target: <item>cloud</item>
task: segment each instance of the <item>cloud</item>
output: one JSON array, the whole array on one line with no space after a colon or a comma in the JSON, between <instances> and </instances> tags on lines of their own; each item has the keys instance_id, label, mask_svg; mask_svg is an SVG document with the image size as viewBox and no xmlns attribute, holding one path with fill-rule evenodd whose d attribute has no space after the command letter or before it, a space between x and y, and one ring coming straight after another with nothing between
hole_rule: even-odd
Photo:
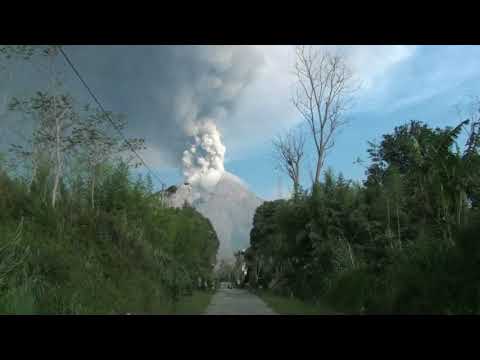
<instances>
[{"instance_id":1,"label":"cloud","mask_svg":"<svg viewBox=\"0 0 480 360\"><path fill-rule=\"evenodd\" d=\"M262 62L262 57L254 47L222 46L67 46L66 51L77 68L106 109L126 114L129 121L128 135L144 137L149 148L145 156L151 158L155 157L154 162L164 166L178 166L199 119L209 117L218 123L234 111L237 99L254 77ZM57 60L57 68L64 71L65 89L83 100L93 101L86 96L86 91L61 57ZM30 78L37 78L30 90L28 79L22 78L15 86L31 92L44 89L45 75L31 70Z\"/></svg>"},{"instance_id":2,"label":"cloud","mask_svg":"<svg viewBox=\"0 0 480 360\"><path fill-rule=\"evenodd\" d=\"M254 79L238 101L238 110L228 120L228 124L222 124L222 130L228 150L227 160L249 156L259 146L269 141L274 135L298 124L302 119L292 104L291 99L294 89L295 78L292 73L292 68L295 59L293 46L267 46L254 47L263 55L264 60L263 65ZM357 94L360 102L381 82L387 77L392 69L411 58L415 53L417 47L400 45L388 46L362 46L324 45L318 46L320 50L324 49L344 55L348 63L362 84L361 92Z\"/></svg>"},{"instance_id":3,"label":"cloud","mask_svg":"<svg viewBox=\"0 0 480 360\"><path fill-rule=\"evenodd\" d=\"M376 82L382 79L393 68L397 65L407 60L413 56L416 50L417 46L395 45L356 45L354 46L338 46L337 50L345 55L354 72L361 81L362 85L363 91L368 91L374 86Z\"/></svg>"},{"instance_id":4,"label":"cloud","mask_svg":"<svg viewBox=\"0 0 480 360\"><path fill-rule=\"evenodd\" d=\"M478 77L478 58L480 54L480 48L473 46L423 46L414 48L414 54L397 64L402 66L393 66L385 76L378 77L374 86L358 101L361 106L360 112L381 112L390 117L393 112L404 111L411 113L408 109L418 107L429 108L427 104L439 97L444 98L439 103L443 103L443 109L451 108L461 98L471 94L475 94L477 90L476 81Z\"/></svg>"},{"instance_id":5,"label":"cloud","mask_svg":"<svg viewBox=\"0 0 480 360\"><path fill-rule=\"evenodd\" d=\"M84 78L107 109L126 114L129 120L128 135L144 137L149 148L144 154L146 160L154 167L181 167L183 153L189 146L201 119L210 118L223 136L227 160L245 157L259 145L269 141L273 135L295 125L301 121L291 102L293 78L291 72L294 57L292 46L67 46L66 50ZM405 46L335 46L333 50L343 52L359 76L367 85L367 91L379 79L386 76L391 68L412 56L416 48ZM76 77L60 57L58 64L64 71L65 87L84 101L91 101ZM24 91L33 83L30 90L38 90L44 80L31 81L36 75L32 72L22 78Z\"/></svg>"}]
</instances>

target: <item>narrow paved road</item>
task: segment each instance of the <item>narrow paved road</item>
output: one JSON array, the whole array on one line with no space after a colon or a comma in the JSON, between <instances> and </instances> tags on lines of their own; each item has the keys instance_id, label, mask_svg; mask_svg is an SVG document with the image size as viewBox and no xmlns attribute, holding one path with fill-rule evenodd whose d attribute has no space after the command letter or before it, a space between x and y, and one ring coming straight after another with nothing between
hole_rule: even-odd
<instances>
[{"instance_id":1,"label":"narrow paved road","mask_svg":"<svg viewBox=\"0 0 480 360\"><path fill-rule=\"evenodd\" d=\"M219 289L212 298L212 300L205 313L205 315L276 315L267 305L266 303L257 296L245 290L239 289Z\"/></svg>"}]
</instances>

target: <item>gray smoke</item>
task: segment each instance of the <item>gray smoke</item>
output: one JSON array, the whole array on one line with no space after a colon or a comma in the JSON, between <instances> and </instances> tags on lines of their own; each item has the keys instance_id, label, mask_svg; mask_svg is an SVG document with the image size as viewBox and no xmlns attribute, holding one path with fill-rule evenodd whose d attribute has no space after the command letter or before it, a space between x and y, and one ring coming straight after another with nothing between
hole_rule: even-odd
<instances>
[{"instance_id":1,"label":"gray smoke","mask_svg":"<svg viewBox=\"0 0 480 360\"><path fill-rule=\"evenodd\" d=\"M194 142L189 149L184 151L182 159L185 179L185 181L195 186L199 186L205 189L209 189L217 184L224 172L224 158L226 149L221 140L221 136L217 128L212 120L207 120L194 128Z\"/></svg>"},{"instance_id":2,"label":"gray smoke","mask_svg":"<svg viewBox=\"0 0 480 360\"><path fill-rule=\"evenodd\" d=\"M164 46L66 46L65 49L84 78L107 109L126 114L129 120L128 135L144 137L150 150L145 154L145 159L154 166L181 166L184 151L190 148L197 128L202 125L207 117L219 128L227 124L231 115L235 110L235 104L244 89L253 79L264 61L261 52L252 46ZM0 96L25 94L44 88L46 83L45 74L28 64L23 64L14 67L7 87L5 71L1 75L3 85L0 89ZM82 101L92 101L71 70L66 65L63 59L58 58L58 69L63 69L65 88Z\"/></svg>"}]
</instances>

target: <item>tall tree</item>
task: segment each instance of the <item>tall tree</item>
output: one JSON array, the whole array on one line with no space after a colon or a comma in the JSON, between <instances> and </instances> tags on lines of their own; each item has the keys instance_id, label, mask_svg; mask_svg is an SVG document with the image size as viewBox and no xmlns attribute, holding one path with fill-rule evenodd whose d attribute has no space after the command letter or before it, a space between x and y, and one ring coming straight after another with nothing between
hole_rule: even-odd
<instances>
[{"instance_id":1,"label":"tall tree","mask_svg":"<svg viewBox=\"0 0 480 360\"><path fill-rule=\"evenodd\" d=\"M10 104L10 110L22 112L33 117L36 123L32 141L33 145L33 150L29 155L36 159L38 149L42 149L48 155L53 166L54 172L53 187L51 197L51 204L54 208L57 201L59 190L59 186L63 175L66 159L72 149L76 144L72 135L72 130L74 125L79 122L79 115L74 106L74 99L69 95L54 95L44 92L38 92L33 97L21 100L13 98ZM34 172L31 176L36 176Z\"/></svg>"},{"instance_id":2,"label":"tall tree","mask_svg":"<svg viewBox=\"0 0 480 360\"><path fill-rule=\"evenodd\" d=\"M311 46L297 46L296 51L296 60L294 68L294 73L297 83L297 90L292 102L307 123L315 145L317 157L314 183L318 184L327 153L334 145L334 138L340 127L346 123L344 116L349 107L353 93L359 88L355 85L352 71L341 56L332 54L326 50L319 51Z\"/></svg>"}]
</instances>

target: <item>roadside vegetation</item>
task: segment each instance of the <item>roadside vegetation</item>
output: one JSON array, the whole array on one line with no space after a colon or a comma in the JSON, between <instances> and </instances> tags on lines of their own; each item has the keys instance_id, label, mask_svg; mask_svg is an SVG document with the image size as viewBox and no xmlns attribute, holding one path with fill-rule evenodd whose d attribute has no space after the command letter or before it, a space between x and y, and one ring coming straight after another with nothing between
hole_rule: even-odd
<instances>
[{"instance_id":1,"label":"roadside vegetation","mask_svg":"<svg viewBox=\"0 0 480 360\"><path fill-rule=\"evenodd\" d=\"M9 99L9 116L16 116L28 125L25 138L0 155L0 314L113 314L136 313L165 314L178 312L201 312L206 305L219 243L211 223L191 207L175 209L165 207L159 193L155 191L150 175L142 175L134 169L140 165L132 152L145 149L142 139L122 138L112 127L112 121L120 130L127 126L127 119L120 114L106 113L88 104L81 104L65 90L52 69L51 86L33 93ZM33 67L43 62L53 67L60 48L52 46L2 46L0 52L5 65L14 61L27 61Z\"/></svg>"},{"instance_id":2,"label":"roadside vegetation","mask_svg":"<svg viewBox=\"0 0 480 360\"><path fill-rule=\"evenodd\" d=\"M348 85L352 75L340 57L298 46L295 70L299 88L294 103L305 121L306 132L291 132L273 142L280 168L292 181L293 192L291 198L265 202L256 210L249 247L244 257L249 266L249 284L254 288L262 288L286 298L292 297L308 302L321 302L342 313L369 314L394 313L475 314L480 313L480 285L476 276L480 273L480 124L479 101L473 101L471 111L451 127L433 128L420 121L409 121L384 135L380 143L369 143L369 162L358 161L365 169L366 179L362 183L351 181L329 169L323 170L325 158L334 147L334 140L339 128L346 124L345 116L352 93ZM305 137L314 144L315 164L311 187L302 191L300 183ZM466 134L466 140L461 141L462 133Z\"/></svg>"},{"instance_id":3,"label":"roadside vegetation","mask_svg":"<svg viewBox=\"0 0 480 360\"><path fill-rule=\"evenodd\" d=\"M337 311L352 313L413 313L478 314L480 310L480 288L475 274L479 273L480 253L479 240L480 229L479 188L480 168L478 121L471 125L467 143L462 150L456 141L461 130L469 124L465 121L454 128L432 129L420 122L411 122L395 129L393 133L385 135L380 145L371 144L369 151L371 162L367 169L367 179L361 184L348 181L341 175L335 176L331 170L326 171L323 181L314 185L311 191L297 192L291 199L266 202L256 210L250 245L246 258L250 266L250 282L254 287L261 286L283 296L293 296L307 301L325 301Z\"/></svg>"}]
</instances>

